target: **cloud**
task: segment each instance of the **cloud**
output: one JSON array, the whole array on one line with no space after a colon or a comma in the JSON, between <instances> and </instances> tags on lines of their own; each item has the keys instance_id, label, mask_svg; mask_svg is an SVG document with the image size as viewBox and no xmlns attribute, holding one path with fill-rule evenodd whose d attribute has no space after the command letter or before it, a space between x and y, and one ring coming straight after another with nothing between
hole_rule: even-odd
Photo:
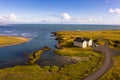
<instances>
[{"instance_id":1,"label":"cloud","mask_svg":"<svg viewBox=\"0 0 120 80\"><path fill-rule=\"evenodd\" d=\"M120 8L114 8L116 9L110 8L109 11L109 13L116 14L112 16L114 17L110 20L108 21L114 24L120 24Z\"/></svg>"},{"instance_id":2,"label":"cloud","mask_svg":"<svg viewBox=\"0 0 120 80\"><path fill-rule=\"evenodd\" d=\"M31 16L31 17L29 16L25 17L27 16L21 17L21 16L19 17L14 14L10 14L9 16L0 16L0 24L9 23L62 23L67 24L65 23L70 24L120 24L120 18L117 17L119 16L113 16L109 17L109 20L108 17L96 16L85 16L87 17L77 16L71 15L68 13L63 13L61 14L45 15L39 16L35 15L37 16ZM117 8L113 9L111 9L113 8L109 9L109 13L113 13L118 15L119 13L120 15L120 9Z\"/></svg>"},{"instance_id":3,"label":"cloud","mask_svg":"<svg viewBox=\"0 0 120 80\"><path fill-rule=\"evenodd\" d=\"M69 13L62 13L64 14L60 14L62 15L57 18L60 18L62 23L70 23L75 24L73 23L78 24L88 24L86 23L91 24L94 23L92 24L97 23L98 23L102 21L102 16L94 17L82 17L76 16L78 17L70 16Z\"/></svg>"},{"instance_id":4,"label":"cloud","mask_svg":"<svg viewBox=\"0 0 120 80\"><path fill-rule=\"evenodd\" d=\"M111 9L113 8L109 9L109 12L112 13L119 14L120 16L120 9L119 8Z\"/></svg>"},{"instance_id":5,"label":"cloud","mask_svg":"<svg viewBox=\"0 0 120 80\"><path fill-rule=\"evenodd\" d=\"M11 14L9 17L10 20L13 20L17 19L17 18L15 14Z\"/></svg>"},{"instance_id":6,"label":"cloud","mask_svg":"<svg viewBox=\"0 0 120 80\"><path fill-rule=\"evenodd\" d=\"M0 16L0 22L4 23L7 22L11 22L17 19L16 15L15 14L11 14L8 16Z\"/></svg>"},{"instance_id":7,"label":"cloud","mask_svg":"<svg viewBox=\"0 0 120 80\"><path fill-rule=\"evenodd\" d=\"M67 13L63 13L61 17L61 19L66 20L71 20L71 16Z\"/></svg>"}]
</instances>

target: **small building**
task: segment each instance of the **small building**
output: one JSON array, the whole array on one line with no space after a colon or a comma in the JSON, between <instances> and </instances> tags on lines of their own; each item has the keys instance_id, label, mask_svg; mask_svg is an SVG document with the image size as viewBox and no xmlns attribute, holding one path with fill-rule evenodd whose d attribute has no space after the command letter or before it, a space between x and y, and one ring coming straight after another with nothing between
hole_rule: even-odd
<instances>
[{"instance_id":1,"label":"small building","mask_svg":"<svg viewBox=\"0 0 120 80\"><path fill-rule=\"evenodd\" d=\"M83 39L87 41L87 46L92 46L93 42L92 39L86 38Z\"/></svg>"},{"instance_id":2,"label":"small building","mask_svg":"<svg viewBox=\"0 0 120 80\"><path fill-rule=\"evenodd\" d=\"M82 38L78 37L76 38L75 39L73 43L74 45L75 46L83 48L87 47L87 41Z\"/></svg>"},{"instance_id":3,"label":"small building","mask_svg":"<svg viewBox=\"0 0 120 80\"><path fill-rule=\"evenodd\" d=\"M86 48L88 46L92 46L93 42L91 39L87 38L76 37L73 43L74 45L75 46L83 48Z\"/></svg>"}]
</instances>

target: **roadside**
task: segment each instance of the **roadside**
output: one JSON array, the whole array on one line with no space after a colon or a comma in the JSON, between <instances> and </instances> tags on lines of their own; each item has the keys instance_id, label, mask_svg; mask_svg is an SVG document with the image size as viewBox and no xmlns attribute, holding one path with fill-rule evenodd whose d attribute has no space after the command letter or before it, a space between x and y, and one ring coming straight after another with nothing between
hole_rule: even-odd
<instances>
[{"instance_id":1,"label":"roadside","mask_svg":"<svg viewBox=\"0 0 120 80\"><path fill-rule=\"evenodd\" d=\"M112 64L112 56L108 46L108 45L107 41L104 46L93 47L93 49L97 51L101 51L104 55L105 57L105 61L104 61L102 66L100 67L102 68L100 68L92 74L85 79L86 80L97 80L108 70L109 70Z\"/></svg>"}]
</instances>

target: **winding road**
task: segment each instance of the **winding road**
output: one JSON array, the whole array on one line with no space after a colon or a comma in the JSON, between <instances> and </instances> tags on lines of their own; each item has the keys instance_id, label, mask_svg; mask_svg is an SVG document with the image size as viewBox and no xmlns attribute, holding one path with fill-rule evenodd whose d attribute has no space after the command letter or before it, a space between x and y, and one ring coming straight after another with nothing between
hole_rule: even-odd
<instances>
[{"instance_id":1,"label":"winding road","mask_svg":"<svg viewBox=\"0 0 120 80\"><path fill-rule=\"evenodd\" d=\"M104 54L105 58L105 59L102 66L96 71L92 74L88 76L85 80L97 80L110 68L112 64L112 56L110 52L110 48L108 47L108 43L106 42L104 46L94 47L93 48L94 50L99 51L100 51Z\"/></svg>"}]
</instances>

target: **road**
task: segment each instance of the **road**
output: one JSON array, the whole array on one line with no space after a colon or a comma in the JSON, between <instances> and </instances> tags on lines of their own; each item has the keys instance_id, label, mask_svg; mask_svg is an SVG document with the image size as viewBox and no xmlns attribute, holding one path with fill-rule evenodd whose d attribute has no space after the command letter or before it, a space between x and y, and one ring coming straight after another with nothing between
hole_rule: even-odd
<instances>
[{"instance_id":1,"label":"road","mask_svg":"<svg viewBox=\"0 0 120 80\"><path fill-rule=\"evenodd\" d=\"M94 47L95 50L103 52L103 53L105 57L105 59L102 66L96 71L85 79L86 80L97 80L110 68L112 63L112 56L109 49L107 41L104 46Z\"/></svg>"}]
</instances>

